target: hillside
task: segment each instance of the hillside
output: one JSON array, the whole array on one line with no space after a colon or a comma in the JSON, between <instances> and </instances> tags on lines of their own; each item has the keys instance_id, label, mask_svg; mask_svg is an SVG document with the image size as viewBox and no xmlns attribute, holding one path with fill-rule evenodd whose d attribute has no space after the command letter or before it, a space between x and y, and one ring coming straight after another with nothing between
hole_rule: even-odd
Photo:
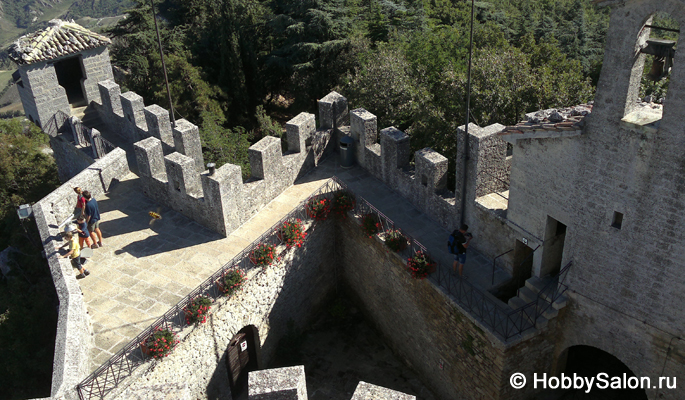
<instances>
[{"instance_id":1,"label":"hillside","mask_svg":"<svg viewBox=\"0 0 685 400\"><path fill-rule=\"evenodd\" d=\"M5 48L16 38L26 33L43 27L46 22L54 18L73 19L77 20L84 17L96 18L111 17L124 14L127 9L133 6L134 0L0 0L0 47Z\"/></svg>"}]
</instances>

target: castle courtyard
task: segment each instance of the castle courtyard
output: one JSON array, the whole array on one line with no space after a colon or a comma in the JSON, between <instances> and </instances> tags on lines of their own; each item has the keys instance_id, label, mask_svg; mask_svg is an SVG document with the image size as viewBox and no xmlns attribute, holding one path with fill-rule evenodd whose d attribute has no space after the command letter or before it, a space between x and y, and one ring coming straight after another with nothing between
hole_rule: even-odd
<instances>
[{"instance_id":1,"label":"castle courtyard","mask_svg":"<svg viewBox=\"0 0 685 400\"><path fill-rule=\"evenodd\" d=\"M331 156L315 170L299 180L272 201L245 224L225 238L168 208L162 207L141 194L138 176L131 173L98 200L102 217L101 227L105 246L94 251L94 256L86 265L92 275L79 281L93 326L94 346L90 371L95 370L196 287L307 198L331 177L336 176L347 184L350 189L367 200L395 222L397 226L420 242L445 266L452 266L452 256L445 251L448 231L417 210L406 200L361 168L341 169L336 156ZM493 262L471 249L465 268L465 274L470 282L486 290L491 287ZM495 287L512 277L498 267L495 272ZM150 211L158 212L163 218L155 221L148 215Z\"/></svg>"}]
</instances>

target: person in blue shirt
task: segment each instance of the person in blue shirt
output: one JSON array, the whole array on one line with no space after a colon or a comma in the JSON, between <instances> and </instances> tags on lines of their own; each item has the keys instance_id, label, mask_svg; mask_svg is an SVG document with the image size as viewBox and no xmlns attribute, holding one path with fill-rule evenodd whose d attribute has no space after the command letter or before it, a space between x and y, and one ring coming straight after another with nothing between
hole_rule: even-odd
<instances>
[{"instance_id":1,"label":"person in blue shirt","mask_svg":"<svg viewBox=\"0 0 685 400\"><path fill-rule=\"evenodd\" d=\"M76 230L78 231L79 245L82 249L84 241L87 246L92 247L90 236L87 226L86 220L84 216L80 216L77 220L77 226Z\"/></svg>"},{"instance_id":2,"label":"person in blue shirt","mask_svg":"<svg viewBox=\"0 0 685 400\"><path fill-rule=\"evenodd\" d=\"M85 209L85 213L87 225L87 228L93 241L93 245L90 247L94 249L103 246L102 239L102 235L101 231L99 227L100 217L98 206L96 201L91 195L89 191L84 191L82 194L86 200Z\"/></svg>"}]
</instances>

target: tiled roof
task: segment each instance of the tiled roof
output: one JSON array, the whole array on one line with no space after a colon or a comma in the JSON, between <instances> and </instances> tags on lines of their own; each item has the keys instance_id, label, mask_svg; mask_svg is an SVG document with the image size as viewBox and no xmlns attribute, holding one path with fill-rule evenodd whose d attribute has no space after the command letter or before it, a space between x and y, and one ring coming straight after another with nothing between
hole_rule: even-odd
<instances>
[{"instance_id":1,"label":"tiled roof","mask_svg":"<svg viewBox=\"0 0 685 400\"><path fill-rule=\"evenodd\" d=\"M539 138L567 136L574 136L580 134L585 124L584 118L592 112L592 104L585 104L568 108L543 110L532 113L526 114L527 119L513 126L506 127L499 135L509 142L514 142L518 139Z\"/></svg>"},{"instance_id":2,"label":"tiled roof","mask_svg":"<svg viewBox=\"0 0 685 400\"><path fill-rule=\"evenodd\" d=\"M54 19L49 22L50 26L45 29L23 36L9 47L9 57L18 64L28 64L53 59L92 48L108 45L112 42L106 37L92 32L73 22Z\"/></svg>"}]
</instances>

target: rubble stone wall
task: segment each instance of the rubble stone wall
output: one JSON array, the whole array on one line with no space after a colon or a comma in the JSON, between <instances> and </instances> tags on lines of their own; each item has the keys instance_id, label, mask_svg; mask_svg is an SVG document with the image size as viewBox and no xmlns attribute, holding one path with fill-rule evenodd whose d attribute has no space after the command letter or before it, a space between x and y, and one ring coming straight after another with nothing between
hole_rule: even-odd
<instances>
[{"instance_id":1,"label":"rubble stone wall","mask_svg":"<svg viewBox=\"0 0 685 400\"><path fill-rule=\"evenodd\" d=\"M273 357L279 341L288 331L288 322L293 321L296 332L302 330L328 298L336 281L334 248L330 245L335 234L335 220L329 219L310 229L304 246L289 252L286 257L264 269L258 268L248 271L247 280L242 290L230 298L221 298L212 305L211 314L206 323L184 329L180 335L181 342L169 356L159 361L150 361L123 382L107 398L128 398L152 384L160 383L181 386L187 383L190 398L225 398L230 396L225 358L228 343L238 331L247 326L252 326L257 329L260 348L258 350L258 365L261 370Z\"/></svg>"}]
</instances>

